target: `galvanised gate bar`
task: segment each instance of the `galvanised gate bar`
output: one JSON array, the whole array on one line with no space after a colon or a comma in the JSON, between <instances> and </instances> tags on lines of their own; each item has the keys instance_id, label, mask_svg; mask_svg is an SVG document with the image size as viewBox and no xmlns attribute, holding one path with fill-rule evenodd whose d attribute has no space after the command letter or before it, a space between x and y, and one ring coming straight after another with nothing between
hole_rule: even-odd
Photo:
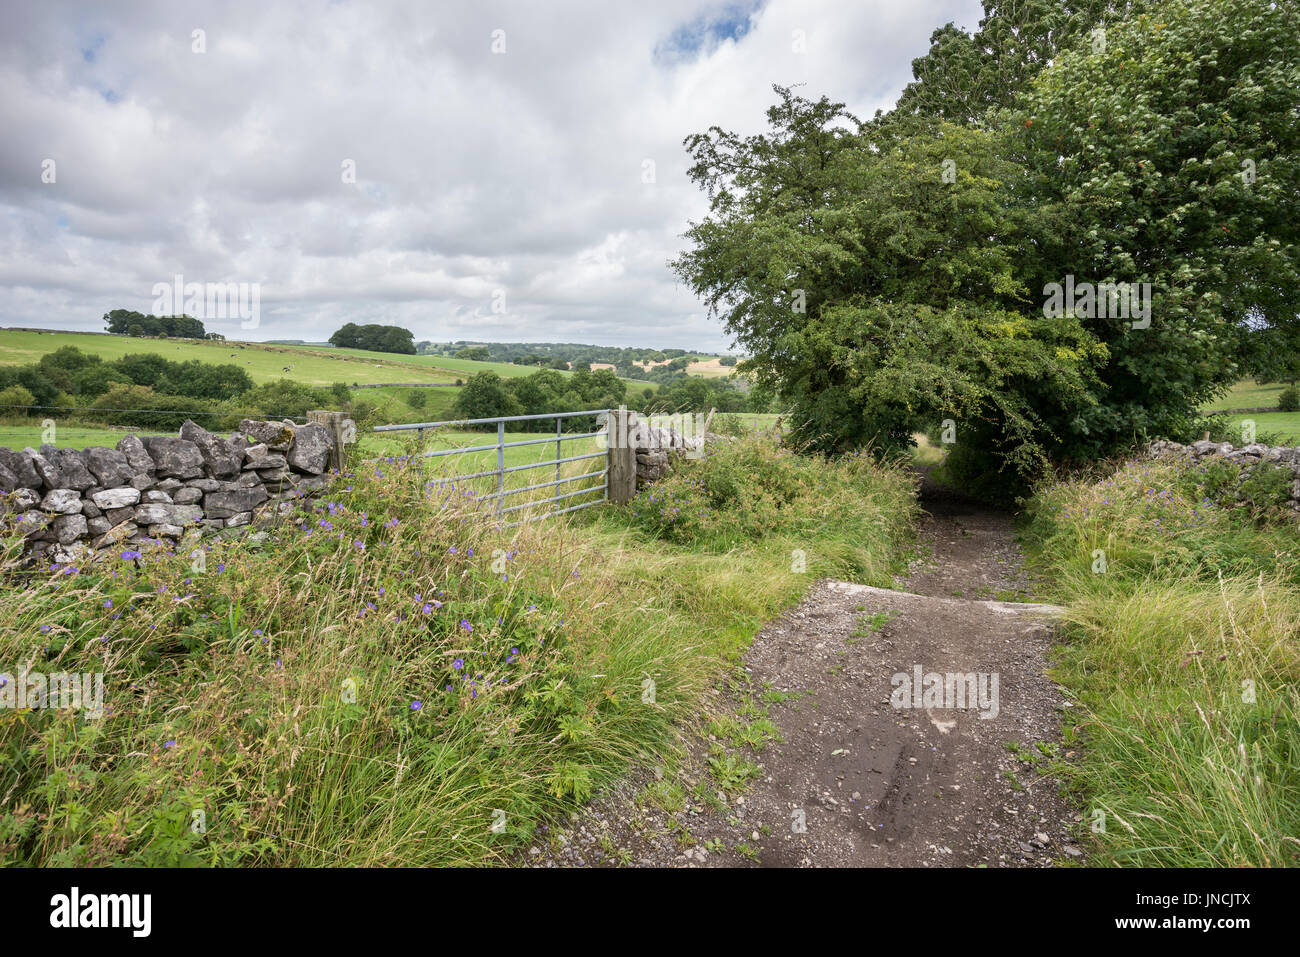
<instances>
[{"instance_id":1,"label":"galvanised gate bar","mask_svg":"<svg viewBox=\"0 0 1300 957\"><path fill-rule=\"evenodd\" d=\"M497 451L497 467L490 470L447 476L442 481L466 481L496 476L496 492L478 496L477 501L496 499L496 515L502 516L549 503L555 503L598 492L598 498L508 523L508 527L597 505L609 500L609 464L598 470L562 478L561 468L564 463L607 457L607 450L568 456L563 455L563 442L596 437L601 434L600 430L584 433L563 433L564 419L595 415L600 422L607 422L612 409L570 412L455 420L410 424L381 425L373 428L374 433L415 431L422 447L426 431L449 427L496 425L496 443L421 452L423 458L434 458ZM506 442L506 422L531 422L540 420L556 420L555 436ZM516 505L505 506L506 496L555 487L589 478L603 478L603 484L562 493ZM554 443L554 457L537 462L506 467L504 451L508 448L547 444ZM505 483L507 474L553 466L555 470L555 479L507 489Z\"/></svg>"}]
</instances>

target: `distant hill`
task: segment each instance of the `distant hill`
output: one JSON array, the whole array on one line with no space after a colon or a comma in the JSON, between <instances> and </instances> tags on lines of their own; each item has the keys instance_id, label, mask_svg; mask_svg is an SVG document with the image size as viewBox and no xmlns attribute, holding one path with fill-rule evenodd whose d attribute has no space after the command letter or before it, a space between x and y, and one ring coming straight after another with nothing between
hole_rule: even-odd
<instances>
[{"instance_id":1,"label":"distant hill","mask_svg":"<svg viewBox=\"0 0 1300 957\"><path fill-rule=\"evenodd\" d=\"M285 378L317 387L339 383L364 385L434 383L452 384L483 371L492 371L504 377L527 376L537 368L498 361L476 361L433 355L405 355L336 348L327 344L304 342L250 342L120 336L96 332L75 332L21 328L0 328L0 365L23 365L37 361L43 355L69 345L106 359L116 359L128 354L154 353L176 361L197 360L222 364L234 363L243 367L256 384ZM642 387L650 384L640 379L628 379L629 383Z\"/></svg>"},{"instance_id":2,"label":"distant hill","mask_svg":"<svg viewBox=\"0 0 1300 957\"><path fill-rule=\"evenodd\" d=\"M733 373L736 358L720 353L700 352L674 348L621 347L574 343L542 342L487 342L461 340L452 342L418 342L420 355L437 357L443 363L453 359L505 363L527 369L536 367L573 368L588 365L593 368L615 368L620 378L665 384L685 375L695 375L708 378L729 376ZM465 353L479 353L473 359Z\"/></svg>"},{"instance_id":3,"label":"distant hill","mask_svg":"<svg viewBox=\"0 0 1300 957\"><path fill-rule=\"evenodd\" d=\"M128 354L154 353L176 361L197 360L222 364L232 363L242 366L256 384L284 378L315 386L327 386L337 382L371 384L394 382L452 382L464 372L439 368L430 361L416 361L419 357L250 342L149 338L68 332L1 329L0 334L0 365L21 365L37 361L40 356L69 345L106 359L116 359Z\"/></svg>"}]
</instances>

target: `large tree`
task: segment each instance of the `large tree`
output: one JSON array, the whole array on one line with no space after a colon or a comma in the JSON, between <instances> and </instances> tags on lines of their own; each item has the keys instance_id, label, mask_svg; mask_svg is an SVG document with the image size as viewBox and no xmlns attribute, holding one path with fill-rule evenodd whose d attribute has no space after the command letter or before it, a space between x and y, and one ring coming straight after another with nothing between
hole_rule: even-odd
<instances>
[{"instance_id":1,"label":"large tree","mask_svg":"<svg viewBox=\"0 0 1300 957\"><path fill-rule=\"evenodd\" d=\"M1253 326L1279 330L1274 341L1295 343L1300 296L1300 6L1256 0L1178 0L1109 28L1102 49L1087 45L1063 53L1026 94L1022 107L1004 118L1017 135L1016 155L1034 170L1044 201L1061 210L1069 241L1028 282L1063 282L1067 275L1096 284L1115 281L1152 284L1150 328L1101 317L1084 320L1091 334L1108 346L1102 403L1080 413L1071 426L1082 450L1098 455L1139 438L1186 434L1199 406L1243 374L1243 341Z\"/></svg>"},{"instance_id":2,"label":"large tree","mask_svg":"<svg viewBox=\"0 0 1300 957\"><path fill-rule=\"evenodd\" d=\"M964 438L1028 468L1045 457L1053 443L1042 409L1076 410L1090 402L1090 371L1104 356L1072 316L1046 319L1016 271L1046 254L1038 236L1053 234L1055 212L1025 202L1026 171L1001 155L1006 148L993 133L922 119L869 130L826 97L814 102L777 87L780 102L768 111L771 133L743 138L716 128L688 140L693 176L711 197L711 214L687 230L694 245L673 264L750 356L745 367L791 406L799 438L828 451L873 443L893 450L908 444L911 433L947 416L960 421Z\"/></svg>"},{"instance_id":3,"label":"large tree","mask_svg":"<svg viewBox=\"0 0 1300 957\"><path fill-rule=\"evenodd\" d=\"M496 372L486 371L475 374L467 381L457 397L452 410L457 417L465 419L479 419L522 414L520 405L508 389L504 380Z\"/></svg>"},{"instance_id":4,"label":"large tree","mask_svg":"<svg viewBox=\"0 0 1300 957\"><path fill-rule=\"evenodd\" d=\"M892 116L922 115L964 124L981 124L992 111L1013 106L1032 80L1066 49L1095 43L1093 31L1142 12L1148 0L983 0L984 17L975 32L969 35L950 23L932 33L930 52L912 62L914 81L904 89Z\"/></svg>"},{"instance_id":5,"label":"large tree","mask_svg":"<svg viewBox=\"0 0 1300 957\"><path fill-rule=\"evenodd\" d=\"M1010 461L1027 470L1038 460L1103 455L1144 437L1186 435L1199 404L1233 378L1246 323L1288 329L1300 310L1297 231L1300 46L1296 6L1248 0L1174 0L1116 22L1128 4L998 4L974 46L962 49L954 32L941 39L954 74L925 75L896 112L863 125L829 99L806 100L779 88L766 134L743 138L717 128L687 139L692 176L711 198L710 214L686 232L693 245L673 265L751 356L749 367L793 409L804 438L824 448L845 448L872 440L898 446L920 424L950 416L958 425L958 461L986 475ZM1085 309L1047 310L1049 283L1151 283L1150 327ZM989 53L987 37L1012 27L1021 14L1013 52ZM974 62L1000 76L994 85L966 76Z\"/></svg>"}]
</instances>

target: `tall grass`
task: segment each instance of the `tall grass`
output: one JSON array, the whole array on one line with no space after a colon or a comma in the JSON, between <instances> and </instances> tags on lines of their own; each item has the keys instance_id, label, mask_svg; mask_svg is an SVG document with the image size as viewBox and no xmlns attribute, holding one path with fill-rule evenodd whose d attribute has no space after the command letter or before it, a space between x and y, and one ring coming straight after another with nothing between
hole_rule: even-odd
<instances>
[{"instance_id":1,"label":"tall grass","mask_svg":"<svg viewBox=\"0 0 1300 957\"><path fill-rule=\"evenodd\" d=\"M0 709L0 865L468 865L509 860L546 822L624 774L631 764L667 753L680 723L697 716L701 696L763 621L793 601L818 573L885 580L905 529L912 488L901 472L864 461L832 464L782 457L786 472L829 482L843 522L826 524L795 518L813 499L797 499L770 537L674 544L650 534L630 508L607 507L504 531L468 491L441 484L407 461L358 466L318 501L301 503L265 540L123 548L101 563L18 572L18 542L4 539L8 579L0 590L0 672L103 672L107 713L96 721L74 711ZM697 476L738 468L731 450L689 467ZM792 567L794 549L806 552L806 572Z\"/></svg>"},{"instance_id":2,"label":"tall grass","mask_svg":"<svg viewBox=\"0 0 1300 957\"><path fill-rule=\"evenodd\" d=\"M1061 653L1058 678L1077 693L1082 707L1071 710L1069 735L1082 741L1081 760L1066 771L1088 804L1097 846L1096 863L1149 866L1294 866L1300 858L1300 541L1292 517L1258 522L1239 503L1205 496L1204 476L1176 463L1128 463L1105 477L1066 481L1041 490L1031 505L1030 540L1037 558L1054 580L1058 599L1069 606L1067 642Z\"/></svg>"}]
</instances>

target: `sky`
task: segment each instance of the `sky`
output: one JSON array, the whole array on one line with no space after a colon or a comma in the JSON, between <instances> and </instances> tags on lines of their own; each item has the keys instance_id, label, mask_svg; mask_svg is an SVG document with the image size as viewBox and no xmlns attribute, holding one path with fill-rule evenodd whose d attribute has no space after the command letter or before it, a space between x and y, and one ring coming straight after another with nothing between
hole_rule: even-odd
<instances>
[{"instance_id":1,"label":"sky","mask_svg":"<svg viewBox=\"0 0 1300 957\"><path fill-rule=\"evenodd\" d=\"M933 30L950 21L972 30L980 18L979 0L524 0L520 2L317 2L313 0L227 0L219 2L0 1L0 325L102 332L104 313L117 308L163 313L163 285L247 283L245 316L190 313L227 338L324 340L344 322L398 324L421 340L550 341L727 351L731 339L667 265L686 246L683 231L708 211L704 196L688 178L683 138L716 125L746 134L761 132L778 83L813 99L826 94L863 118L894 105Z\"/></svg>"}]
</instances>

